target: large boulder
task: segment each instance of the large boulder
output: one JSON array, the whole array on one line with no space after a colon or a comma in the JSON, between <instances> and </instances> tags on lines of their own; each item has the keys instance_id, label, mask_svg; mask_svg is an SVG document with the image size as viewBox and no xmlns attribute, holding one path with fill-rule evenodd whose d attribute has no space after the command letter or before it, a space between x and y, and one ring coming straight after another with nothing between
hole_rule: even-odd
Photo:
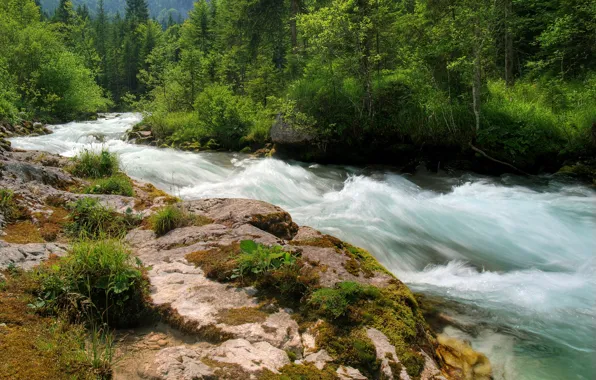
<instances>
[{"instance_id":1,"label":"large boulder","mask_svg":"<svg viewBox=\"0 0 596 380\"><path fill-rule=\"evenodd\" d=\"M294 126L285 121L283 117L278 114L273 125L272 126L270 132L271 139L275 144L288 145L301 145L310 143L315 139L315 135L307 129Z\"/></svg>"}]
</instances>

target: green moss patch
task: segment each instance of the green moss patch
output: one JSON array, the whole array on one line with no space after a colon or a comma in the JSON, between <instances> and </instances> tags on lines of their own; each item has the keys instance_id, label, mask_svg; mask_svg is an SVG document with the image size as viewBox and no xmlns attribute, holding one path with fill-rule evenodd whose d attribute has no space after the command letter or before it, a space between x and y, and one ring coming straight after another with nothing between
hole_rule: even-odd
<instances>
[{"instance_id":1,"label":"green moss patch","mask_svg":"<svg viewBox=\"0 0 596 380\"><path fill-rule=\"evenodd\" d=\"M107 194L128 196L130 197L134 196L134 191L132 181L129 177L122 173L119 173L112 176L95 180L88 186L84 188L82 192L88 194Z\"/></svg>"},{"instance_id":2,"label":"green moss patch","mask_svg":"<svg viewBox=\"0 0 596 380\"><path fill-rule=\"evenodd\" d=\"M350 257L350 259L344 266L348 272L357 276L362 272L365 278L373 277L376 272L387 274L394 278L394 276L383 266L366 250L344 243L345 251Z\"/></svg>"},{"instance_id":3,"label":"green moss patch","mask_svg":"<svg viewBox=\"0 0 596 380\"><path fill-rule=\"evenodd\" d=\"M333 367L327 366L321 370L320 370L311 363L299 364L290 364L283 367L279 370L281 374L276 374L266 369L258 378L260 380L334 380L339 379Z\"/></svg>"}]
</instances>

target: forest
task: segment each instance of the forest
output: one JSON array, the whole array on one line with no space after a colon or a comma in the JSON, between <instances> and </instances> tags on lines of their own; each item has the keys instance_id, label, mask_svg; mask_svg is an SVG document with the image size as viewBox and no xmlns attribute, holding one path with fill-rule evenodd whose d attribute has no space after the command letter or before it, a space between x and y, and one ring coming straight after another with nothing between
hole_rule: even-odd
<instances>
[{"instance_id":1,"label":"forest","mask_svg":"<svg viewBox=\"0 0 596 380\"><path fill-rule=\"evenodd\" d=\"M527 171L556 170L566 161L593 157L596 135L596 2L589 0L227 0L195 1L185 21L171 13L164 19L157 10L175 7L180 15L190 1L100 0L96 2L60 0L52 13L50 1L40 1L46 10L41 13L38 0L0 0L0 119L71 120L104 110L141 110L159 146L254 150L270 141L269 130L274 123L284 123L310 138L307 149L298 158L338 162L391 163L398 157L422 149L453 152L479 152Z\"/></svg>"}]
</instances>

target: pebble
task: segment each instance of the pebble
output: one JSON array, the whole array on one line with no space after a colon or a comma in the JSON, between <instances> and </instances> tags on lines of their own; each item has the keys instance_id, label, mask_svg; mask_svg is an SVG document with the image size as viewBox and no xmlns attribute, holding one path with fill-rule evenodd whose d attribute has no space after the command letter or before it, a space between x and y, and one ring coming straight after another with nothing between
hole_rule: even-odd
<instances>
[{"instance_id":1,"label":"pebble","mask_svg":"<svg viewBox=\"0 0 596 380\"><path fill-rule=\"evenodd\" d=\"M157 342L159 346L163 347L167 345L168 343L168 341L164 339L160 339L162 340L158 340Z\"/></svg>"}]
</instances>

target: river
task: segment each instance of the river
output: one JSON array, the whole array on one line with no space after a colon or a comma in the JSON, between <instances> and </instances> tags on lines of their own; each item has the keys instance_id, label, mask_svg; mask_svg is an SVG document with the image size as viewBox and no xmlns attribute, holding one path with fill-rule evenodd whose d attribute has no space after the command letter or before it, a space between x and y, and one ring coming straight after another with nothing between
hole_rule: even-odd
<instances>
[{"instance_id":1,"label":"river","mask_svg":"<svg viewBox=\"0 0 596 380\"><path fill-rule=\"evenodd\" d=\"M469 340L476 349L488 355L494 367L495 379L596 379L596 192L588 187L548 176L525 178L516 176L486 177L468 173L456 175L420 173L413 175L401 175L391 170L310 164L272 159L256 159L244 154L211 152L194 153L129 144L121 139L125 131L141 119L137 114L109 114L96 121L76 122L50 127L55 133L45 136L12 138L13 147L46 151L72 157L82 148L104 146L119 154L124 170L133 178L151 182L160 188L186 200L211 197L241 197L259 199L281 206L301 225L309 225L367 249L398 277L416 291L445 300L444 312L464 326L460 329L449 327L445 333Z\"/></svg>"}]
</instances>

